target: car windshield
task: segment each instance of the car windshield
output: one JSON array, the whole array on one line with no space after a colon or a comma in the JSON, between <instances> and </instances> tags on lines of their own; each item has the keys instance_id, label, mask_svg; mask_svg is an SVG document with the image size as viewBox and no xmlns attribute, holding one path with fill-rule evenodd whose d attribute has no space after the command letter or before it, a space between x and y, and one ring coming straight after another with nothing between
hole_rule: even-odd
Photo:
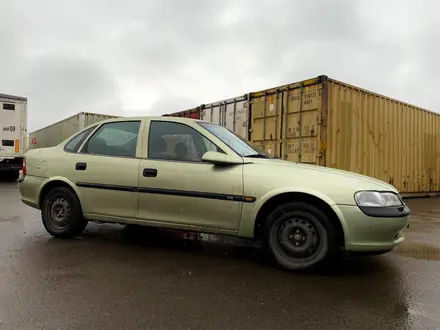
<instances>
[{"instance_id":1,"label":"car windshield","mask_svg":"<svg viewBox=\"0 0 440 330\"><path fill-rule=\"evenodd\" d=\"M273 157L240 136L234 133L225 127L214 124L203 122L199 122L199 124L222 141L242 157L274 158Z\"/></svg>"}]
</instances>

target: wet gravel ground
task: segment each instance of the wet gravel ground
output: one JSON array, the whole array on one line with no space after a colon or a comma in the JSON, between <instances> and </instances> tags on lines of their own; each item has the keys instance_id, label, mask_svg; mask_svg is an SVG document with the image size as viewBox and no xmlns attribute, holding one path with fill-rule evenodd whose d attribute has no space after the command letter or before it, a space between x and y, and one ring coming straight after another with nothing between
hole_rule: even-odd
<instances>
[{"instance_id":1,"label":"wet gravel ground","mask_svg":"<svg viewBox=\"0 0 440 330\"><path fill-rule=\"evenodd\" d=\"M46 330L59 329L285 329L440 329L440 198L416 199L407 201L413 212L411 226L406 232L407 240L395 251L385 256L340 260L328 271L318 274L296 274L279 270L267 263L256 246L249 242L235 239L209 236L199 243L182 239L170 232L151 233L147 231L130 230L123 226L90 224L82 237L74 240L61 240L53 238L45 232L37 211L21 204L15 182L3 180L0 184L0 329Z\"/></svg>"}]
</instances>

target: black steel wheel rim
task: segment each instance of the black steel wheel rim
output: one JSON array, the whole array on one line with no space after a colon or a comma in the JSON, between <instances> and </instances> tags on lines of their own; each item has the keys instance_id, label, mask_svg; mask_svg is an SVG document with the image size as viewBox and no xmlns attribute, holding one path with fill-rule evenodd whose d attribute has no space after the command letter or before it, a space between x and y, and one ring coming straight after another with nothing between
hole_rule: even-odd
<instances>
[{"instance_id":1,"label":"black steel wheel rim","mask_svg":"<svg viewBox=\"0 0 440 330\"><path fill-rule=\"evenodd\" d=\"M321 251L323 247L323 237L324 233L314 217L308 214L300 212L294 212L296 213L286 214L276 222L271 232L273 244L277 251L286 257L296 262L306 263L314 259Z\"/></svg>"},{"instance_id":2,"label":"black steel wheel rim","mask_svg":"<svg viewBox=\"0 0 440 330\"><path fill-rule=\"evenodd\" d=\"M57 229L65 229L69 225L71 218L71 208L69 200L66 198L61 196L54 199L47 205L47 209L50 220L52 225Z\"/></svg>"}]
</instances>

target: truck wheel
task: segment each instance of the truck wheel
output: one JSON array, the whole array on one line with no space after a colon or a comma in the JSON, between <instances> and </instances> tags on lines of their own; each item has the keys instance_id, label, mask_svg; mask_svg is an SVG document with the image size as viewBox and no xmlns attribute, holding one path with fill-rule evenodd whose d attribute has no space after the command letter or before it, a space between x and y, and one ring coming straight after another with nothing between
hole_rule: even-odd
<instances>
[{"instance_id":1,"label":"truck wheel","mask_svg":"<svg viewBox=\"0 0 440 330\"><path fill-rule=\"evenodd\" d=\"M53 236L63 238L71 238L81 234L87 225L87 220L83 217L80 203L75 193L69 189L64 187L58 187L49 191L44 198L42 208L42 219L45 230Z\"/></svg>"},{"instance_id":2,"label":"truck wheel","mask_svg":"<svg viewBox=\"0 0 440 330\"><path fill-rule=\"evenodd\" d=\"M311 204L303 202L292 202L281 205L272 211L268 217L264 227L264 240L266 247L279 266L289 270L295 270L316 269L326 264L332 256L337 247L333 226L332 225L325 214L316 207Z\"/></svg>"}]
</instances>

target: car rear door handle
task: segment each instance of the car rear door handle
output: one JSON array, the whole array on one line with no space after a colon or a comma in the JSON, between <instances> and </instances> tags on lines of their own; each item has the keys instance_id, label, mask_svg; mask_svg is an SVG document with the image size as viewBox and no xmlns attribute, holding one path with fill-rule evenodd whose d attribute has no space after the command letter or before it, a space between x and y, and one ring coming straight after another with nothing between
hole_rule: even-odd
<instances>
[{"instance_id":1,"label":"car rear door handle","mask_svg":"<svg viewBox=\"0 0 440 330\"><path fill-rule=\"evenodd\" d=\"M87 163L81 162L77 162L79 163L76 163L75 169L81 171L82 171L86 170L87 166Z\"/></svg>"},{"instance_id":2,"label":"car rear door handle","mask_svg":"<svg viewBox=\"0 0 440 330\"><path fill-rule=\"evenodd\" d=\"M143 172L143 176L146 177L156 177L157 175L157 169L148 168L144 168Z\"/></svg>"}]
</instances>

